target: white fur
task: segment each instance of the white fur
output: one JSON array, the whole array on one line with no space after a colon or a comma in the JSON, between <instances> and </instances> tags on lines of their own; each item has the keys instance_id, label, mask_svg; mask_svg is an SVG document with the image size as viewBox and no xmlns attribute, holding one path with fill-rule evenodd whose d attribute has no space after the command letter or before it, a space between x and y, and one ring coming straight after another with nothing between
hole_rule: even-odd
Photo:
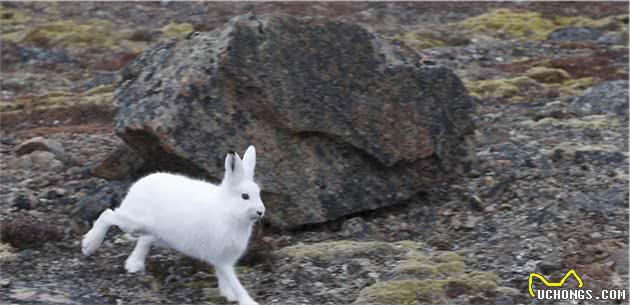
<instances>
[{"instance_id":1,"label":"white fur","mask_svg":"<svg viewBox=\"0 0 630 305\"><path fill-rule=\"evenodd\" d=\"M237 278L233 267L245 251L251 234L253 223L264 215L265 208L260 197L260 189L253 180L256 158L255 148L251 145L247 150L242 161L236 153L228 154L225 161L226 172L222 184L216 185L178 175L163 173L152 174L141 179L132 185L121 206L114 211L108 209L102 213L90 231L83 237L82 248L84 254L91 255L100 246L109 227L115 225L125 232L139 237L136 246L125 263L125 269L129 272L144 271L145 259L152 244L169 247L214 265L219 283L220 292L230 301L238 301L240 305L257 304L248 294ZM242 199L242 194L249 194L249 200Z\"/></svg>"}]
</instances>

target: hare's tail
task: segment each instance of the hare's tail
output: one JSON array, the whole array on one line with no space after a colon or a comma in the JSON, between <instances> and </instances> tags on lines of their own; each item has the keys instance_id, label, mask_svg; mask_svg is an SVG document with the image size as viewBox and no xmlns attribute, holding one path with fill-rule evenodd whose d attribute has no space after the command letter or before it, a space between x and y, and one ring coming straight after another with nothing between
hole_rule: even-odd
<instances>
[{"instance_id":1,"label":"hare's tail","mask_svg":"<svg viewBox=\"0 0 630 305\"><path fill-rule=\"evenodd\" d=\"M82 241L82 252L88 256L92 254L99 248L102 243L106 233L110 226L115 225L116 221L116 216L111 209L108 209L103 212L95 222L92 228L84 237Z\"/></svg>"}]
</instances>

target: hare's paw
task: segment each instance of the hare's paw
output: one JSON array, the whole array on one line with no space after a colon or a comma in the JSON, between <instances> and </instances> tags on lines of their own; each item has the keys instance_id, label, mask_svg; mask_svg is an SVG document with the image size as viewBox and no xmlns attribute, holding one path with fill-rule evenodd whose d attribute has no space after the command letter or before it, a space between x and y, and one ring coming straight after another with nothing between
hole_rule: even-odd
<instances>
[{"instance_id":1,"label":"hare's paw","mask_svg":"<svg viewBox=\"0 0 630 305\"><path fill-rule=\"evenodd\" d=\"M221 295L225 297L229 302L235 302L237 301L237 297L236 296L230 288L220 286L219 288L220 288Z\"/></svg>"},{"instance_id":2,"label":"hare's paw","mask_svg":"<svg viewBox=\"0 0 630 305\"><path fill-rule=\"evenodd\" d=\"M125 270L130 273L134 273L141 272L145 271L145 265L144 261L139 260L135 259L127 259L125 263Z\"/></svg>"},{"instance_id":3,"label":"hare's paw","mask_svg":"<svg viewBox=\"0 0 630 305\"><path fill-rule=\"evenodd\" d=\"M94 253L99 247L101 243L101 242L96 233L94 229L88 232L84 237L82 241L82 252L86 255L88 256Z\"/></svg>"},{"instance_id":4,"label":"hare's paw","mask_svg":"<svg viewBox=\"0 0 630 305\"><path fill-rule=\"evenodd\" d=\"M248 298L244 298L238 301L239 305L258 305L260 304L256 302L250 297L246 297Z\"/></svg>"}]
</instances>

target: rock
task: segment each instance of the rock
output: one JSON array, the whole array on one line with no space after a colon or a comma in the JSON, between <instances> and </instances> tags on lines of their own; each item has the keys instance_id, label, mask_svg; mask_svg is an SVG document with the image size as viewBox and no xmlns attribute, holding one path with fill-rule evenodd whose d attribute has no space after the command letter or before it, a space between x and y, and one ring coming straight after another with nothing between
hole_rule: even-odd
<instances>
[{"instance_id":1,"label":"rock","mask_svg":"<svg viewBox=\"0 0 630 305\"><path fill-rule=\"evenodd\" d=\"M62 188L54 188L56 189L52 189L46 192L45 197L48 199L56 199L64 197L69 193L64 189Z\"/></svg>"},{"instance_id":2,"label":"rock","mask_svg":"<svg viewBox=\"0 0 630 305\"><path fill-rule=\"evenodd\" d=\"M624 34L619 32L607 32L597 39L597 42L609 45L623 45L625 41L624 36Z\"/></svg>"},{"instance_id":3,"label":"rock","mask_svg":"<svg viewBox=\"0 0 630 305\"><path fill-rule=\"evenodd\" d=\"M98 217L105 209L118 207L126 194L131 182L127 181L116 181L108 183L92 193L79 197L78 193L74 195L81 199L77 202L76 207L72 212L72 217L78 220L90 222L96 220Z\"/></svg>"},{"instance_id":4,"label":"rock","mask_svg":"<svg viewBox=\"0 0 630 305\"><path fill-rule=\"evenodd\" d=\"M51 152L61 160L65 155L65 151L62 146L60 142L54 140L48 139L41 137L36 137L19 144L16 150L16 155L19 156L29 154L35 151L46 151Z\"/></svg>"},{"instance_id":5,"label":"rock","mask_svg":"<svg viewBox=\"0 0 630 305\"><path fill-rule=\"evenodd\" d=\"M44 222L39 222L23 219L7 222L3 222L0 226L2 234L1 237L1 241L9 244L18 249L41 247L47 242L52 241L60 241L63 237L63 231L56 227Z\"/></svg>"},{"instance_id":6,"label":"rock","mask_svg":"<svg viewBox=\"0 0 630 305\"><path fill-rule=\"evenodd\" d=\"M274 226L290 228L311 223L319 223L357 212L391 205L401 202L441 181L469 170L468 137L473 131L474 106L461 81L448 69L434 66L428 67L419 64L420 56L408 47L393 44L358 26L321 18L299 18L281 15L258 16L247 15L234 18L224 27L208 33L194 33L186 40L163 42L145 52L123 70L123 80L115 95L118 112L115 122L116 132L130 147L139 151L146 160L159 165L161 170L169 170L219 181L223 174L223 160L228 150L243 150L250 144L256 145L259 153L257 175L269 214L267 220Z\"/></svg>"},{"instance_id":7,"label":"rock","mask_svg":"<svg viewBox=\"0 0 630 305\"><path fill-rule=\"evenodd\" d=\"M471 170L467 172L467 176L470 178L476 178L480 177L481 173L479 171L475 170Z\"/></svg>"},{"instance_id":8,"label":"rock","mask_svg":"<svg viewBox=\"0 0 630 305\"><path fill-rule=\"evenodd\" d=\"M137 178L140 173L140 170L144 164L144 158L134 150L125 145L121 145L105 157L102 161L87 170L94 176L110 180L116 180Z\"/></svg>"},{"instance_id":9,"label":"rock","mask_svg":"<svg viewBox=\"0 0 630 305\"><path fill-rule=\"evenodd\" d=\"M597 41L603 33L603 31L599 29L588 27L564 27L556 30L549 34L548 39L556 41Z\"/></svg>"},{"instance_id":10,"label":"rock","mask_svg":"<svg viewBox=\"0 0 630 305\"><path fill-rule=\"evenodd\" d=\"M362 239L378 239L382 237L376 226L372 223L366 222L363 218L359 217L355 217L347 220L342 224L341 231L341 235L347 237L361 240Z\"/></svg>"},{"instance_id":11,"label":"rock","mask_svg":"<svg viewBox=\"0 0 630 305\"><path fill-rule=\"evenodd\" d=\"M5 288L9 287L11 285L11 281L9 280L4 279L0 280L0 287Z\"/></svg>"},{"instance_id":12,"label":"rock","mask_svg":"<svg viewBox=\"0 0 630 305\"><path fill-rule=\"evenodd\" d=\"M629 271L629 250L628 245L625 245L625 247L616 251L613 255L614 269L620 274L625 274L627 275Z\"/></svg>"},{"instance_id":13,"label":"rock","mask_svg":"<svg viewBox=\"0 0 630 305\"><path fill-rule=\"evenodd\" d=\"M607 144L587 145L576 142L562 142L553 147L551 151L551 155L552 159L557 160L564 159L573 161L579 164L587 162L595 164L615 164L624 162L625 156L622 149L618 148L615 146Z\"/></svg>"},{"instance_id":14,"label":"rock","mask_svg":"<svg viewBox=\"0 0 630 305\"><path fill-rule=\"evenodd\" d=\"M33 164L41 169L48 170L52 170L59 169L63 167L63 165L60 161L56 159L54 154L50 152L46 151L38 151L33 152L30 154Z\"/></svg>"},{"instance_id":15,"label":"rock","mask_svg":"<svg viewBox=\"0 0 630 305\"><path fill-rule=\"evenodd\" d=\"M628 81L624 80L615 80L601 83L588 89L580 96L572 100L572 105L576 107L579 110L591 114L613 114L628 118Z\"/></svg>"},{"instance_id":16,"label":"rock","mask_svg":"<svg viewBox=\"0 0 630 305\"><path fill-rule=\"evenodd\" d=\"M13 207L20 209L30 210L34 207L35 201L31 198L28 196L24 194L19 194L14 200Z\"/></svg>"},{"instance_id":17,"label":"rock","mask_svg":"<svg viewBox=\"0 0 630 305\"><path fill-rule=\"evenodd\" d=\"M8 162L8 167L14 169L32 170L35 166L41 170L55 170L63 168L63 163L55 158L54 154L48 151L37 150L29 154L23 155L17 158L11 159Z\"/></svg>"},{"instance_id":18,"label":"rock","mask_svg":"<svg viewBox=\"0 0 630 305\"><path fill-rule=\"evenodd\" d=\"M30 155L25 155L20 157L12 159L9 159L7 162L8 167L12 169L21 169L28 170L32 169L33 165L33 163L32 159Z\"/></svg>"}]
</instances>

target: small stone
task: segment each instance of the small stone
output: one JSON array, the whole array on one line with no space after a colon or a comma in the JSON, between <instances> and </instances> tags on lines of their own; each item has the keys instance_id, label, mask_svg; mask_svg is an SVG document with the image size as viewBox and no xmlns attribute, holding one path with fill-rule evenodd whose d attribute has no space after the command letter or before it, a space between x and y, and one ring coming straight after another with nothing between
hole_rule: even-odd
<instances>
[{"instance_id":1,"label":"small stone","mask_svg":"<svg viewBox=\"0 0 630 305\"><path fill-rule=\"evenodd\" d=\"M468 216L464 222L462 223L461 227L465 229L473 229L475 228L477 224L482 218L481 216L474 216L470 215L472 216Z\"/></svg>"},{"instance_id":2,"label":"small stone","mask_svg":"<svg viewBox=\"0 0 630 305\"><path fill-rule=\"evenodd\" d=\"M55 155L53 153L46 151L35 151L30 154L32 160L34 165L42 169L53 169L60 168L62 164L60 161L55 159Z\"/></svg>"},{"instance_id":3,"label":"small stone","mask_svg":"<svg viewBox=\"0 0 630 305\"><path fill-rule=\"evenodd\" d=\"M473 195L470 202L473 209L477 211L483 211L485 205L486 205L480 197L476 195Z\"/></svg>"},{"instance_id":4,"label":"small stone","mask_svg":"<svg viewBox=\"0 0 630 305\"><path fill-rule=\"evenodd\" d=\"M504 167L508 167L512 165L512 161L507 159L503 159L501 160L496 160L496 164L499 166Z\"/></svg>"},{"instance_id":5,"label":"small stone","mask_svg":"<svg viewBox=\"0 0 630 305\"><path fill-rule=\"evenodd\" d=\"M0 279L0 287L5 288L9 287L11 285L11 281L6 279Z\"/></svg>"},{"instance_id":6,"label":"small stone","mask_svg":"<svg viewBox=\"0 0 630 305\"><path fill-rule=\"evenodd\" d=\"M485 176L482 180L481 184L484 186L490 186L494 184L495 180L492 176Z\"/></svg>"},{"instance_id":7,"label":"small stone","mask_svg":"<svg viewBox=\"0 0 630 305\"><path fill-rule=\"evenodd\" d=\"M19 209L29 210L33 208L34 207L34 203L33 202L29 196L24 194L19 194L14 200L13 206Z\"/></svg>"},{"instance_id":8,"label":"small stone","mask_svg":"<svg viewBox=\"0 0 630 305\"><path fill-rule=\"evenodd\" d=\"M544 274L548 274L552 273L561 269L561 265L558 263L551 262L547 261L542 261L538 263L537 268Z\"/></svg>"},{"instance_id":9,"label":"small stone","mask_svg":"<svg viewBox=\"0 0 630 305\"><path fill-rule=\"evenodd\" d=\"M500 211L511 210L513 208L512 205L508 204L504 204L506 203L499 205L499 209Z\"/></svg>"},{"instance_id":10,"label":"small stone","mask_svg":"<svg viewBox=\"0 0 630 305\"><path fill-rule=\"evenodd\" d=\"M30 155L26 155L18 158L12 159L10 159L7 163L8 167L12 169L23 169L27 170L32 169L33 165L33 163L32 159Z\"/></svg>"},{"instance_id":11,"label":"small stone","mask_svg":"<svg viewBox=\"0 0 630 305\"><path fill-rule=\"evenodd\" d=\"M61 188L56 188L52 190L49 190L46 194L46 198L49 199L55 199L63 197L67 195L67 191Z\"/></svg>"},{"instance_id":12,"label":"small stone","mask_svg":"<svg viewBox=\"0 0 630 305\"><path fill-rule=\"evenodd\" d=\"M63 158L65 151L62 146L60 142L54 140L48 139L41 137L36 137L31 139L20 144L16 149L16 155L19 156L29 154L35 151L47 151L52 153L59 158Z\"/></svg>"},{"instance_id":13,"label":"small stone","mask_svg":"<svg viewBox=\"0 0 630 305\"><path fill-rule=\"evenodd\" d=\"M467 176L471 178L476 178L480 177L481 174L476 170L471 170L467 172Z\"/></svg>"}]
</instances>

